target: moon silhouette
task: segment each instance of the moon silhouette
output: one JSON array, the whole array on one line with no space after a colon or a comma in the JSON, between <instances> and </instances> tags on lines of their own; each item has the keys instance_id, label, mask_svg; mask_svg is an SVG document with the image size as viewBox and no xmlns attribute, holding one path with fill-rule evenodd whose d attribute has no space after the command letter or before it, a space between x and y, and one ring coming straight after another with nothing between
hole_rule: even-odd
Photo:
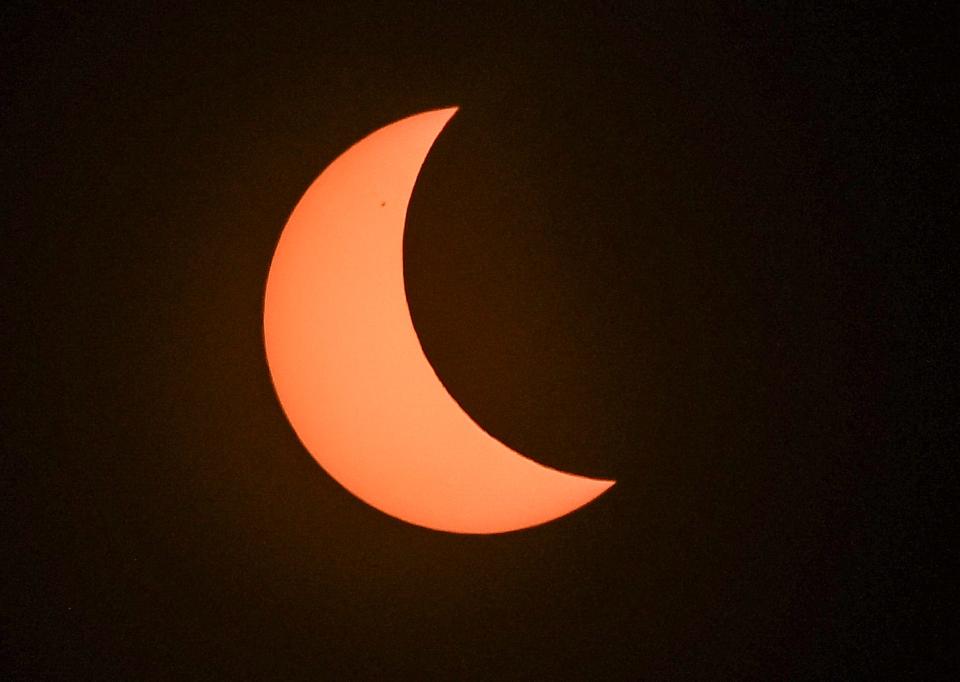
<instances>
[{"instance_id":1,"label":"moon silhouette","mask_svg":"<svg viewBox=\"0 0 960 682\"><path fill-rule=\"evenodd\" d=\"M402 249L407 206L423 161L437 136L456 111L455 107L425 112L393 123L367 136L335 160L311 185L293 211L279 239L267 279L264 308L265 353L279 401L297 435L322 468L354 495L376 508L403 521L437 530L461 533L498 533L530 527L558 518L590 502L615 483L557 471L525 458L488 434L470 418L444 388L424 354L408 310L403 274Z\"/></svg>"}]
</instances>

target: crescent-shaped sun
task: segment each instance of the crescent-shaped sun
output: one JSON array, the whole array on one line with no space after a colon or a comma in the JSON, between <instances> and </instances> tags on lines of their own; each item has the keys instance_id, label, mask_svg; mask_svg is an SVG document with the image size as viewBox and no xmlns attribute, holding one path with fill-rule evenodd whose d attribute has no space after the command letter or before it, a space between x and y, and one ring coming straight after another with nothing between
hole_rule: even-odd
<instances>
[{"instance_id":1,"label":"crescent-shaped sun","mask_svg":"<svg viewBox=\"0 0 960 682\"><path fill-rule=\"evenodd\" d=\"M279 239L267 279L264 309L265 348L270 371L279 400L297 435L318 463L349 491L372 506L399 519L433 529L463 533L496 533L521 529L553 520L593 500L615 483L560 472L523 457L482 430L449 395L423 353L405 298L402 251L407 205L426 154L456 108L447 108L414 115L373 132L336 159L311 185L294 210Z\"/></svg>"}]
</instances>

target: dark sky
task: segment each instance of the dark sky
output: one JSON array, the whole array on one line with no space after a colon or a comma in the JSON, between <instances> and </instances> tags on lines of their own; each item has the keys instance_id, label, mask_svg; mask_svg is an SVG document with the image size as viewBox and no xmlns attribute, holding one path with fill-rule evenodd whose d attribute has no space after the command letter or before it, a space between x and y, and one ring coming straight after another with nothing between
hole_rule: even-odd
<instances>
[{"instance_id":1,"label":"dark sky","mask_svg":"<svg viewBox=\"0 0 960 682\"><path fill-rule=\"evenodd\" d=\"M8 2L1 11L3 170L3 349L2 648L7 679L847 679L945 671L949 637L937 608L948 571L934 528L946 508L946 465L936 453L956 427L941 411L957 390L938 386L946 324L931 303L945 279L947 252L933 248L955 214L956 159L943 134L955 126L944 63L957 35L952 9L767 2L640 9L643 3L554 4L550 10L369 3L259 3L224 11L214 3L87 8ZM410 114L452 104L462 107L429 156L410 204L404 254L409 303L427 356L454 397L487 431L546 465L618 480L618 486L583 510L545 526L502 536L457 536L406 525L357 501L321 470L299 443L276 401L266 368L261 331L263 288L274 245L295 202L324 166L366 133Z\"/></svg>"}]
</instances>

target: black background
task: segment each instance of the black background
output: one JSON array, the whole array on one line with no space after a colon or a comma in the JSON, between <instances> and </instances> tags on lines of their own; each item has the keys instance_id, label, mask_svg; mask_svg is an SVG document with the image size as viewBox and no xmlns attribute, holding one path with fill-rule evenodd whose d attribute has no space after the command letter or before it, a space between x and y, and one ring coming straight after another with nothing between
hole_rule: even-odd
<instances>
[{"instance_id":1,"label":"black background","mask_svg":"<svg viewBox=\"0 0 960 682\"><path fill-rule=\"evenodd\" d=\"M682 9L596 3L535 9L355 3L62 7L7 2L2 12L5 231L3 261L4 532L3 647L6 670L15 678L718 679L843 678L945 672L948 631L936 608L948 571L933 528L944 508L946 465L935 453L955 425L937 410L956 391L938 384L937 351L948 348L934 301L948 254L931 248L952 215L955 157L942 134L955 124L943 64L956 35L955 13L946 9L797 3L709 4ZM260 335L263 288L274 245L295 202L323 167L364 134L412 113L454 104L462 107L429 155L411 202L404 249L408 299L425 351L454 397L493 435L551 467L619 480L607 494L571 516L525 532L485 537L449 535L406 525L356 501L320 469L295 438L272 392Z\"/></svg>"}]
</instances>

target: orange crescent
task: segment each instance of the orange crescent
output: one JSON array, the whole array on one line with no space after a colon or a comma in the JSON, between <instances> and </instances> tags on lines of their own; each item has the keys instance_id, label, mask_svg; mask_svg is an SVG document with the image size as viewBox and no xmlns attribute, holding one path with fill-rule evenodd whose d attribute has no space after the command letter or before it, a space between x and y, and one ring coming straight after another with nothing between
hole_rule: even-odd
<instances>
[{"instance_id":1,"label":"orange crescent","mask_svg":"<svg viewBox=\"0 0 960 682\"><path fill-rule=\"evenodd\" d=\"M482 430L449 395L424 355L408 309L403 275L402 248L407 206L426 153L457 108L446 108L408 117L372 133L340 156L314 181L295 208L280 237L268 275L263 309L266 357L280 403L299 438L318 463L347 490L379 510L407 522L438 530L462 533L496 533L522 529L552 520L587 504L615 483L552 470L518 454Z\"/></svg>"}]
</instances>

